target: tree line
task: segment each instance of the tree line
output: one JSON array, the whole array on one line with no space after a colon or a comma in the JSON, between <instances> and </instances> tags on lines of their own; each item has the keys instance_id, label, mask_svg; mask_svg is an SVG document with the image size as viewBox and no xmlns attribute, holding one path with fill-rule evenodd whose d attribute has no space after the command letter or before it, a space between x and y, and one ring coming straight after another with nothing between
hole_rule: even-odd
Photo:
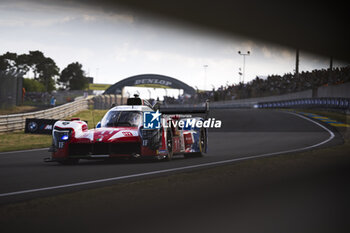
<instances>
[{"instance_id":1,"label":"tree line","mask_svg":"<svg viewBox=\"0 0 350 233\"><path fill-rule=\"evenodd\" d=\"M88 86L88 80L82 67L82 64L75 62L71 63L60 72L60 70L53 59L44 55L43 52L37 50L35 51L31 51L27 54L19 54L8 52L0 56L0 71L8 73L19 73L23 75L32 74L33 78L24 78L23 83L23 87L30 92L50 92L57 89L57 85L59 90L85 90Z\"/></svg>"}]
</instances>

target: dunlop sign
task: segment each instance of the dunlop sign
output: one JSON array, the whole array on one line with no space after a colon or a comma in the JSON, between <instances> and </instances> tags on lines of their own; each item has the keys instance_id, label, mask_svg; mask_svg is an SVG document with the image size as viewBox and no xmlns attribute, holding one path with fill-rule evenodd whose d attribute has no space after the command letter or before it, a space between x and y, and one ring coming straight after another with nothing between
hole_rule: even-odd
<instances>
[{"instance_id":1,"label":"dunlop sign","mask_svg":"<svg viewBox=\"0 0 350 233\"><path fill-rule=\"evenodd\" d=\"M124 87L131 86L139 87L158 88L163 88L182 89L185 94L194 95L197 91L192 87L181 81L168 76L155 74L141 74L124 79L114 84L107 89L104 93L105 94L121 94Z\"/></svg>"},{"instance_id":2,"label":"dunlop sign","mask_svg":"<svg viewBox=\"0 0 350 233\"><path fill-rule=\"evenodd\" d=\"M139 80L135 80L134 85L138 85L151 84L161 85L170 86L172 85L172 82L158 79L137 79Z\"/></svg>"}]
</instances>

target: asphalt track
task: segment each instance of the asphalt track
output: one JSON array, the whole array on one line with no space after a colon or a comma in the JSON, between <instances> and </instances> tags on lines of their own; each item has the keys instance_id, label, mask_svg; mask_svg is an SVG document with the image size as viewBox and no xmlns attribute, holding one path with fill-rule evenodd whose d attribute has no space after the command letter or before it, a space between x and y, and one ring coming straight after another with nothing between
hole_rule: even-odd
<instances>
[{"instance_id":1,"label":"asphalt track","mask_svg":"<svg viewBox=\"0 0 350 233\"><path fill-rule=\"evenodd\" d=\"M212 110L210 116L223 121L222 128L209 130L209 152L202 158L185 159L181 156L175 158L170 162L128 161L81 161L77 166L64 166L54 163L44 163L43 159L50 155L45 149L6 153L0 153L0 204L11 203L46 196L110 185L115 183L155 176L161 176L165 174L174 173L231 163L241 160L312 149L316 147L323 147L342 143L341 137L326 126L302 116L285 112L266 110Z\"/></svg>"}]
</instances>

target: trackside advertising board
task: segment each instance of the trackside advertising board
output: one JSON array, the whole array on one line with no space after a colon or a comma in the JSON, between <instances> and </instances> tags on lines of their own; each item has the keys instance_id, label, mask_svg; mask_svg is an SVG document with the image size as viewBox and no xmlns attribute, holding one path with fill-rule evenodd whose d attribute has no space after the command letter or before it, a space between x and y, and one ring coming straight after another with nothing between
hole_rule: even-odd
<instances>
[{"instance_id":1,"label":"trackside advertising board","mask_svg":"<svg viewBox=\"0 0 350 233\"><path fill-rule=\"evenodd\" d=\"M25 128L25 133L40 134L51 134L54 125L57 120L55 119L42 119L32 118L28 118L26 119Z\"/></svg>"}]
</instances>

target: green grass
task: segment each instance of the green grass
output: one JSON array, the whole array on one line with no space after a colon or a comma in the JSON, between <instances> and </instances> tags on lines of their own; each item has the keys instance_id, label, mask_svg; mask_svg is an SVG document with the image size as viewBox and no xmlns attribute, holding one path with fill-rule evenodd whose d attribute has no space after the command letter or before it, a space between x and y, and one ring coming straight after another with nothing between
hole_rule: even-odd
<instances>
[{"instance_id":1,"label":"green grass","mask_svg":"<svg viewBox=\"0 0 350 233\"><path fill-rule=\"evenodd\" d=\"M52 140L52 136L50 135L29 134L25 134L23 130L18 132L12 132L8 133L0 134L0 152L31 149L50 147ZM85 110L65 119L69 119L73 117L78 117L82 120L88 121L88 125L89 129L93 128L101 119L108 110Z\"/></svg>"},{"instance_id":2,"label":"green grass","mask_svg":"<svg viewBox=\"0 0 350 233\"><path fill-rule=\"evenodd\" d=\"M73 117L77 117L84 121L87 121L88 123L88 128L91 129L95 127L96 125L102 118L108 110L84 110L72 116Z\"/></svg>"},{"instance_id":3,"label":"green grass","mask_svg":"<svg viewBox=\"0 0 350 233\"><path fill-rule=\"evenodd\" d=\"M51 135L28 134L26 134L23 132L12 132L14 133L10 133L0 134L0 150L1 152L18 150L22 150L39 148L43 148L48 147L51 145L51 141L52 139Z\"/></svg>"},{"instance_id":4,"label":"green grass","mask_svg":"<svg viewBox=\"0 0 350 233\"><path fill-rule=\"evenodd\" d=\"M4 109L0 109L0 115L7 115L21 113L36 111L38 110L38 107L36 106L29 106L25 105L23 106L16 106L9 108Z\"/></svg>"},{"instance_id":5,"label":"green grass","mask_svg":"<svg viewBox=\"0 0 350 233\"><path fill-rule=\"evenodd\" d=\"M111 85L112 84L98 84L92 83L94 84L89 84L89 89L92 90L104 90L108 89Z\"/></svg>"}]
</instances>

